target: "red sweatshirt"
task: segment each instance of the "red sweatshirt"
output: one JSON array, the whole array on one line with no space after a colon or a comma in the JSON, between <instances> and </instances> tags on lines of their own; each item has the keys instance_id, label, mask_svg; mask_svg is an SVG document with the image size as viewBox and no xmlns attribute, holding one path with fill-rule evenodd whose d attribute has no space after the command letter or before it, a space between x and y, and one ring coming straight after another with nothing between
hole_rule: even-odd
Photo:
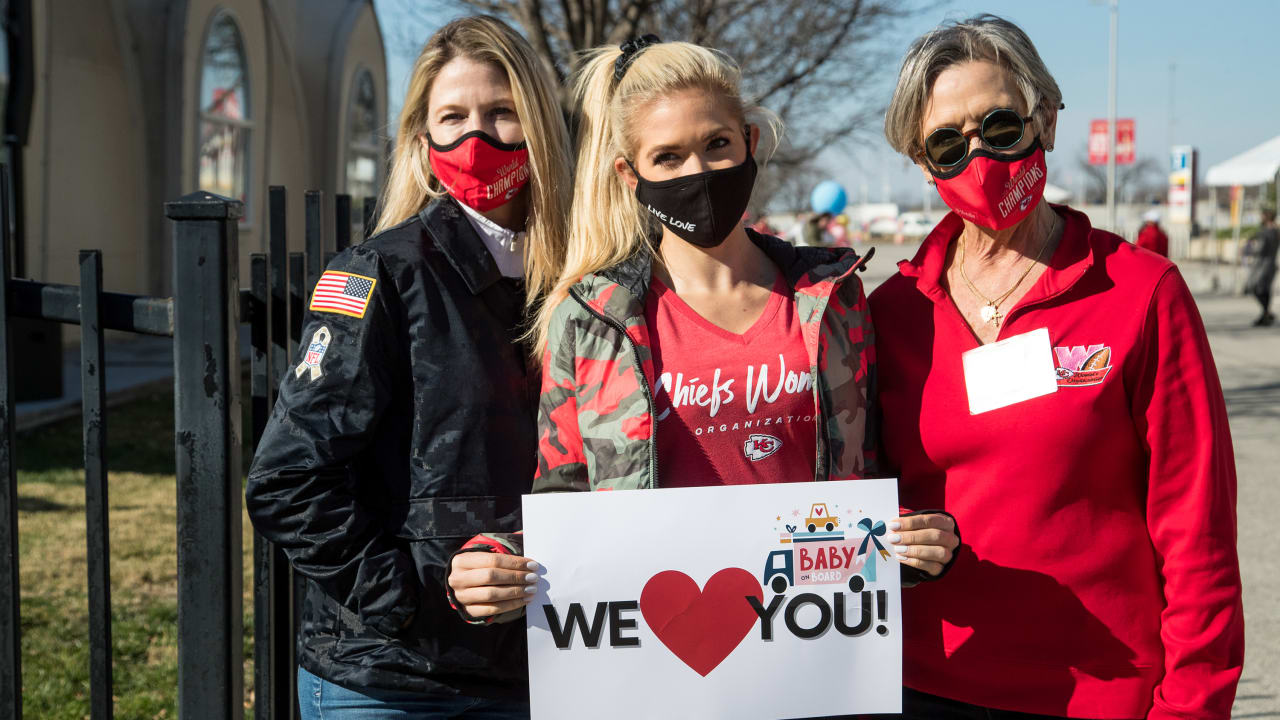
<instances>
[{"instance_id":1,"label":"red sweatshirt","mask_svg":"<svg viewBox=\"0 0 1280 720\"><path fill-rule=\"evenodd\" d=\"M1048 269L1004 319L1000 339L1047 327L1059 378L1057 392L978 415L969 414L960 354L979 345L940 283L946 252L963 227L956 214L946 216L911 260L869 298L877 336L884 443L888 467L899 470L901 503L908 507L941 507L955 515L965 541L947 578L903 593L904 684L921 691L991 708L1085 718L1228 719L1243 660L1243 619L1236 545L1234 460L1223 396L1201 319L1189 291L1173 263L1091 227L1084 214L1055 206L1067 224Z\"/></svg>"}]
</instances>

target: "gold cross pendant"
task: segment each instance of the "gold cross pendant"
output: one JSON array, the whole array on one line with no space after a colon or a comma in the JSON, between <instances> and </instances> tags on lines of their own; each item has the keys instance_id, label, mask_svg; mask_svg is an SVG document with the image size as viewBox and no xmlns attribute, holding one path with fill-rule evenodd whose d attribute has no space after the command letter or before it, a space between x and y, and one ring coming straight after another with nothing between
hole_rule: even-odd
<instances>
[{"instance_id":1,"label":"gold cross pendant","mask_svg":"<svg viewBox=\"0 0 1280 720\"><path fill-rule=\"evenodd\" d=\"M998 329L1003 315L999 311L998 307L993 303L989 303L985 305L980 309L980 316L984 322L994 325Z\"/></svg>"}]
</instances>

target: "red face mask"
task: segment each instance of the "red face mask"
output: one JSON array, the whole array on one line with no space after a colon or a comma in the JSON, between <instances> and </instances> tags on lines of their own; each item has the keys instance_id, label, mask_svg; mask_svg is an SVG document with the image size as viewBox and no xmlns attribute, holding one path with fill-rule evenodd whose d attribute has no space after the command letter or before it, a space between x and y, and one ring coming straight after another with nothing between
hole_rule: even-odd
<instances>
[{"instance_id":1,"label":"red face mask","mask_svg":"<svg viewBox=\"0 0 1280 720\"><path fill-rule=\"evenodd\" d=\"M529 180L527 143L523 142L512 144L502 143L480 130L465 134L449 145L439 146L428 136L430 164L433 172L455 199L480 212L491 210L511 200Z\"/></svg>"},{"instance_id":2,"label":"red face mask","mask_svg":"<svg viewBox=\"0 0 1280 720\"><path fill-rule=\"evenodd\" d=\"M1043 150L1037 139L1027 150L1016 154L999 154L983 149L973 151L957 166L940 173L930 168L930 173L934 176L939 194L947 205L960 216L985 228L998 231L1014 226L1027 217L1041 199L1046 185L1046 170Z\"/></svg>"}]
</instances>

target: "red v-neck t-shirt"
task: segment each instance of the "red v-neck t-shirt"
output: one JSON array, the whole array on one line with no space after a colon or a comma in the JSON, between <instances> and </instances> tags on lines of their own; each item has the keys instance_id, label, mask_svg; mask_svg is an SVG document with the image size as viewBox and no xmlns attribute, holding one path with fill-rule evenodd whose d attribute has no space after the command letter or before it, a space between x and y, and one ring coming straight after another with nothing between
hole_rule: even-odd
<instances>
[{"instance_id":1,"label":"red v-neck t-shirt","mask_svg":"<svg viewBox=\"0 0 1280 720\"><path fill-rule=\"evenodd\" d=\"M655 276L647 296L645 313L650 332L655 372L654 402L658 420L657 443L659 474L665 487L678 487L808 481L814 477L816 451L815 406L811 372L794 299L784 279L779 275L766 309L744 334L731 333L704 319Z\"/></svg>"}]
</instances>

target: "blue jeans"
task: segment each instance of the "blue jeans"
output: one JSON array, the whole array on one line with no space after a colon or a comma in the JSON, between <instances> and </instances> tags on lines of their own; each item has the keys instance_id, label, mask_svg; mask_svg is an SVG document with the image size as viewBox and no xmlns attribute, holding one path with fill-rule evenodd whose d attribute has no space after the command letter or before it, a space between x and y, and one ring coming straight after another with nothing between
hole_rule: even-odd
<instances>
[{"instance_id":1,"label":"blue jeans","mask_svg":"<svg viewBox=\"0 0 1280 720\"><path fill-rule=\"evenodd\" d=\"M431 695L419 693L368 688L358 691L348 689L319 677L300 667L298 671L298 694L301 720L449 720L457 719L474 720L520 720L529 718L529 706L526 702L489 699L457 695Z\"/></svg>"}]
</instances>

